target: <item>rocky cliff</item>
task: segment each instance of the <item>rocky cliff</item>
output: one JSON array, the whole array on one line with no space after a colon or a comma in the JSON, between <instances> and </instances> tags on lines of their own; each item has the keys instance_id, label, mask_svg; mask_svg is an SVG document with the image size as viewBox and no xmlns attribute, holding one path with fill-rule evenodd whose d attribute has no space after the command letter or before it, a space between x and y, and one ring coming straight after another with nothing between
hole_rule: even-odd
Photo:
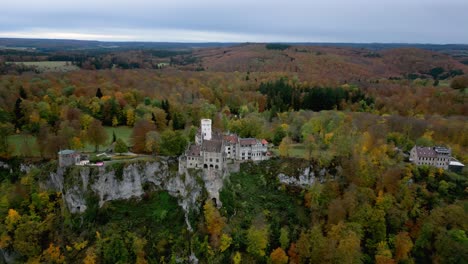
<instances>
[{"instance_id":1,"label":"rocky cliff","mask_svg":"<svg viewBox=\"0 0 468 264\"><path fill-rule=\"evenodd\" d=\"M155 159L156 160L125 163L112 163L102 167L84 167L75 166L67 168L59 168L51 173L46 186L62 192L65 203L72 213L84 213L88 207L86 197L93 195L99 196L99 207L108 201L136 198L141 197L147 189L167 191L172 196L178 198L179 204L184 210L187 216L190 210L199 208L202 202L198 201L205 191L208 198L215 199L220 207L219 192L223 186L223 182L228 173L214 170L186 170L180 173L175 169L176 161L165 158ZM192 229L186 216L188 230Z\"/></svg>"}]
</instances>

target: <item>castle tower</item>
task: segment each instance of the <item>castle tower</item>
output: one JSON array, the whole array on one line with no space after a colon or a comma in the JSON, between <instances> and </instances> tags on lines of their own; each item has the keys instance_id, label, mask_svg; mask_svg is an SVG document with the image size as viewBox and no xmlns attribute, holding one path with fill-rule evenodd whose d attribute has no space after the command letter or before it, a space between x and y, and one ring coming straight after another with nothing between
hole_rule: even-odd
<instances>
[{"instance_id":1,"label":"castle tower","mask_svg":"<svg viewBox=\"0 0 468 264\"><path fill-rule=\"evenodd\" d=\"M211 140L212 136L212 131L211 127L212 121L211 119L201 119L201 131L203 140Z\"/></svg>"}]
</instances>

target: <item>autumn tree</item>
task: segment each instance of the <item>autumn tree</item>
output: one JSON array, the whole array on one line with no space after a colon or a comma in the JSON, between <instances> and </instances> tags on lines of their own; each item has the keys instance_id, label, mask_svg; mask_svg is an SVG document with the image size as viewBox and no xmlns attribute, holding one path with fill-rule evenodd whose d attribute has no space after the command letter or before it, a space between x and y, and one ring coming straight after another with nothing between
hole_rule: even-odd
<instances>
[{"instance_id":1,"label":"autumn tree","mask_svg":"<svg viewBox=\"0 0 468 264\"><path fill-rule=\"evenodd\" d=\"M272 263L273 264L287 264L288 262L288 257L285 252L281 247L279 247L273 251L270 255L270 259Z\"/></svg>"},{"instance_id":2,"label":"autumn tree","mask_svg":"<svg viewBox=\"0 0 468 264\"><path fill-rule=\"evenodd\" d=\"M281 142L278 148L280 156L283 157L289 157L290 153L291 143L292 145L292 140L288 137L284 137Z\"/></svg>"},{"instance_id":3,"label":"autumn tree","mask_svg":"<svg viewBox=\"0 0 468 264\"><path fill-rule=\"evenodd\" d=\"M258 223L256 224L252 224L250 228L248 229L247 234L247 252L253 255L261 258L266 255L266 249L269 243L269 230L265 223Z\"/></svg>"},{"instance_id":4,"label":"autumn tree","mask_svg":"<svg viewBox=\"0 0 468 264\"><path fill-rule=\"evenodd\" d=\"M155 125L149 121L145 119L140 119L135 125L132 131L131 138L133 145L133 152L145 152L147 151L146 144L146 136L148 132L156 130L155 129Z\"/></svg>"},{"instance_id":5,"label":"autumn tree","mask_svg":"<svg viewBox=\"0 0 468 264\"><path fill-rule=\"evenodd\" d=\"M409 253L411 252L413 245L413 243L408 233L406 232L399 232L395 238L395 261L398 261L396 262L407 260L409 257Z\"/></svg>"},{"instance_id":6,"label":"autumn tree","mask_svg":"<svg viewBox=\"0 0 468 264\"><path fill-rule=\"evenodd\" d=\"M148 131L145 137L145 147L146 151L154 155L155 155L160 152L160 137L158 132L154 131Z\"/></svg>"},{"instance_id":7,"label":"autumn tree","mask_svg":"<svg viewBox=\"0 0 468 264\"><path fill-rule=\"evenodd\" d=\"M107 140L108 136L103 126L102 125L101 121L94 119L89 126L87 130L87 139L91 144L95 146L95 152L98 152L99 148L99 145L101 145L105 144L106 140Z\"/></svg>"},{"instance_id":8,"label":"autumn tree","mask_svg":"<svg viewBox=\"0 0 468 264\"><path fill-rule=\"evenodd\" d=\"M226 218L222 217L218 210L215 206L212 200L208 200L204 206L204 211L205 223L207 230L210 235L210 240L211 244L214 248L218 248L220 244L221 233L223 229L226 224Z\"/></svg>"},{"instance_id":9,"label":"autumn tree","mask_svg":"<svg viewBox=\"0 0 468 264\"><path fill-rule=\"evenodd\" d=\"M458 76L453 79L450 85L452 89L463 89L468 87L468 75L463 75L465 76Z\"/></svg>"},{"instance_id":10,"label":"autumn tree","mask_svg":"<svg viewBox=\"0 0 468 264\"><path fill-rule=\"evenodd\" d=\"M289 233L289 229L285 226L280 229L280 234L279 241L282 249L283 248L288 248L290 243Z\"/></svg>"}]
</instances>

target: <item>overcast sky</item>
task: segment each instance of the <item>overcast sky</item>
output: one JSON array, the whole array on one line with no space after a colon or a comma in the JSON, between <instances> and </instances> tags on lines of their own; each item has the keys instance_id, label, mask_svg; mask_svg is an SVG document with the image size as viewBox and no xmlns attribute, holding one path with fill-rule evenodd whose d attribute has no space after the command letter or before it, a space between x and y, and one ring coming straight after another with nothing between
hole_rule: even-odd
<instances>
[{"instance_id":1,"label":"overcast sky","mask_svg":"<svg viewBox=\"0 0 468 264\"><path fill-rule=\"evenodd\" d=\"M18 37L137 41L215 42L365 42L420 43L468 43L468 0L284 0L280 1L274 0L0 0L0 37Z\"/></svg>"}]
</instances>

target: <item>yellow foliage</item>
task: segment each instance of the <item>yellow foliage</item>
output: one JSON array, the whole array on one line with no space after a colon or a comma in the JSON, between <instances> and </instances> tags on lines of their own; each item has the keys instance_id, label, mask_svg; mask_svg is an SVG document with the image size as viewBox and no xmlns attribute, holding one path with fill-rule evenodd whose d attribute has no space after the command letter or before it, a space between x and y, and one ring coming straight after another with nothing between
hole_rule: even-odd
<instances>
[{"instance_id":1,"label":"yellow foliage","mask_svg":"<svg viewBox=\"0 0 468 264\"><path fill-rule=\"evenodd\" d=\"M242 256L240 252L236 252L234 255L232 261L233 259L233 264L240 264L242 261Z\"/></svg>"},{"instance_id":2,"label":"yellow foliage","mask_svg":"<svg viewBox=\"0 0 468 264\"><path fill-rule=\"evenodd\" d=\"M75 242L73 245L73 247L74 249L79 251L83 249L88 245L88 241L86 240L82 242Z\"/></svg>"},{"instance_id":3,"label":"yellow foliage","mask_svg":"<svg viewBox=\"0 0 468 264\"><path fill-rule=\"evenodd\" d=\"M27 264L40 264L41 262L40 257L32 257L28 259L26 263Z\"/></svg>"},{"instance_id":4,"label":"yellow foliage","mask_svg":"<svg viewBox=\"0 0 468 264\"><path fill-rule=\"evenodd\" d=\"M104 102L108 101L108 100L112 98L108 95L103 96L101 97L101 101Z\"/></svg>"},{"instance_id":5,"label":"yellow foliage","mask_svg":"<svg viewBox=\"0 0 468 264\"><path fill-rule=\"evenodd\" d=\"M17 211L13 209L9 209L8 214L6 218L5 223L7 225L7 229L8 231L12 231L13 230L15 225L20 221L21 217Z\"/></svg>"},{"instance_id":6,"label":"yellow foliage","mask_svg":"<svg viewBox=\"0 0 468 264\"><path fill-rule=\"evenodd\" d=\"M392 259L392 254L386 242L384 241L382 241L378 243L377 247L377 251L375 257L375 263L380 264L391 264L395 263L395 260Z\"/></svg>"},{"instance_id":7,"label":"yellow foliage","mask_svg":"<svg viewBox=\"0 0 468 264\"><path fill-rule=\"evenodd\" d=\"M404 260L408 259L409 256L408 256L411 251L413 247L413 243L408 233L406 232L400 232L395 238L395 260L398 261Z\"/></svg>"},{"instance_id":8,"label":"yellow foliage","mask_svg":"<svg viewBox=\"0 0 468 264\"><path fill-rule=\"evenodd\" d=\"M0 248L3 249L4 249L11 245L12 242L12 238L8 235L5 233L3 233L0 237Z\"/></svg>"},{"instance_id":9,"label":"yellow foliage","mask_svg":"<svg viewBox=\"0 0 468 264\"><path fill-rule=\"evenodd\" d=\"M55 246L52 242L49 246L49 248L44 251L43 254L42 254L47 263L63 263L65 262L65 258L61 253L59 246Z\"/></svg>"},{"instance_id":10,"label":"yellow foliage","mask_svg":"<svg viewBox=\"0 0 468 264\"><path fill-rule=\"evenodd\" d=\"M135 122L135 114L133 109L131 108L129 108L126 113L126 120L127 118L126 122L127 126L133 126Z\"/></svg>"},{"instance_id":11,"label":"yellow foliage","mask_svg":"<svg viewBox=\"0 0 468 264\"><path fill-rule=\"evenodd\" d=\"M426 131L423 135L422 137L431 141L433 140L433 136L434 132L435 131L427 130Z\"/></svg>"},{"instance_id":12,"label":"yellow foliage","mask_svg":"<svg viewBox=\"0 0 468 264\"><path fill-rule=\"evenodd\" d=\"M289 125L284 123L282 125L281 123L281 127L284 131L288 131L289 129Z\"/></svg>"},{"instance_id":13,"label":"yellow foliage","mask_svg":"<svg viewBox=\"0 0 468 264\"><path fill-rule=\"evenodd\" d=\"M284 137L281 142L278 148L280 156L283 157L288 157L290 153L290 146L292 142L290 138L288 137Z\"/></svg>"},{"instance_id":14,"label":"yellow foliage","mask_svg":"<svg viewBox=\"0 0 468 264\"><path fill-rule=\"evenodd\" d=\"M31 185L31 184L33 181L32 177L29 175L27 175L23 177L20 180L21 184L24 185Z\"/></svg>"},{"instance_id":15,"label":"yellow foliage","mask_svg":"<svg viewBox=\"0 0 468 264\"><path fill-rule=\"evenodd\" d=\"M70 148L71 147L73 149L81 149L85 146L84 145L79 137L73 137L71 140Z\"/></svg>"},{"instance_id":16,"label":"yellow foliage","mask_svg":"<svg viewBox=\"0 0 468 264\"><path fill-rule=\"evenodd\" d=\"M325 144L329 145L334 135L334 133L332 132L328 133L326 133L324 139Z\"/></svg>"},{"instance_id":17,"label":"yellow foliage","mask_svg":"<svg viewBox=\"0 0 468 264\"><path fill-rule=\"evenodd\" d=\"M225 218L221 216L217 208L216 208L211 200L209 200L205 203L204 208L204 213L206 225L207 229L210 234L215 236L219 236L226 223L225 222Z\"/></svg>"},{"instance_id":18,"label":"yellow foliage","mask_svg":"<svg viewBox=\"0 0 468 264\"><path fill-rule=\"evenodd\" d=\"M367 152L371 149L372 145L372 140L371 136L368 132L364 132L362 136L362 147L361 149L362 153L366 153Z\"/></svg>"},{"instance_id":19,"label":"yellow foliage","mask_svg":"<svg viewBox=\"0 0 468 264\"><path fill-rule=\"evenodd\" d=\"M269 239L269 232L267 227L260 227L260 228L253 225L248 229L247 236L248 243L247 252L257 256L262 257L266 255L265 251L268 245Z\"/></svg>"},{"instance_id":20,"label":"yellow foliage","mask_svg":"<svg viewBox=\"0 0 468 264\"><path fill-rule=\"evenodd\" d=\"M222 234L221 237L220 251L223 252L229 248L232 242L232 238L228 235L226 234Z\"/></svg>"},{"instance_id":21,"label":"yellow foliage","mask_svg":"<svg viewBox=\"0 0 468 264\"><path fill-rule=\"evenodd\" d=\"M87 114L83 114L80 119L80 123L83 129L86 130L87 130L89 126L93 120L93 117Z\"/></svg>"},{"instance_id":22,"label":"yellow foliage","mask_svg":"<svg viewBox=\"0 0 468 264\"><path fill-rule=\"evenodd\" d=\"M29 118L31 123L39 123L40 121L40 117L37 111L33 111L30 115L30 117Z\"/></svg>"},{"instance_id":23,"label":"yellow foliage","mask_svg":"<svg viewBox=\"0 0 468 264\"><path fill-rule=\"evenodd\" d=\"M136 264L146 264L148 263L145 257L146 254L144 248L147 242L144 238L140 238L135 235L133 239L133 249L136 256Z\"/></svg>"},{"instance_id":24,"label":"yellow foliage","mask_svg":"<svg viewBox=\"0 0 468 264\"><path fill-rule=\"evenodd\" d=\"M95 250L91 248L86 251L86 256L83 260L83 264L95 264L96 262L97 257L94 251Z\"/></svg>"},{"instance_id":25,"label":"yellow foliage","mask_svg":"<svg viewBox=\"0 0 468 264\"><path fill-rule=\"evenodd\" d=\"M287 264L288 262L288 257L285 252L281 247L279 247L273 251L270 255L270 257L272 264Z\"/></svg>"},{"instance_id":26,"label":"yellow foliage","mask_svg":"<svg viewBox=\"0 0 468 264\"><path fill-rule=\"evenodd\" d=\"M118 126L119 123L117 117L115 116L113 116L112 121L112 126L114 127Z\"/></svg>"},{"instance_id":27,"label":"yellow foliage","mask_svg":"<svg viewBox=\"0 0 468 264\"><path fill-rule=\"evenodd\" d=\"M382 204L383 200L384 202L383 191L381 190L378 191L378 196L376 198L376 205L378 205Z\"/></svg>"}]
</instances>

